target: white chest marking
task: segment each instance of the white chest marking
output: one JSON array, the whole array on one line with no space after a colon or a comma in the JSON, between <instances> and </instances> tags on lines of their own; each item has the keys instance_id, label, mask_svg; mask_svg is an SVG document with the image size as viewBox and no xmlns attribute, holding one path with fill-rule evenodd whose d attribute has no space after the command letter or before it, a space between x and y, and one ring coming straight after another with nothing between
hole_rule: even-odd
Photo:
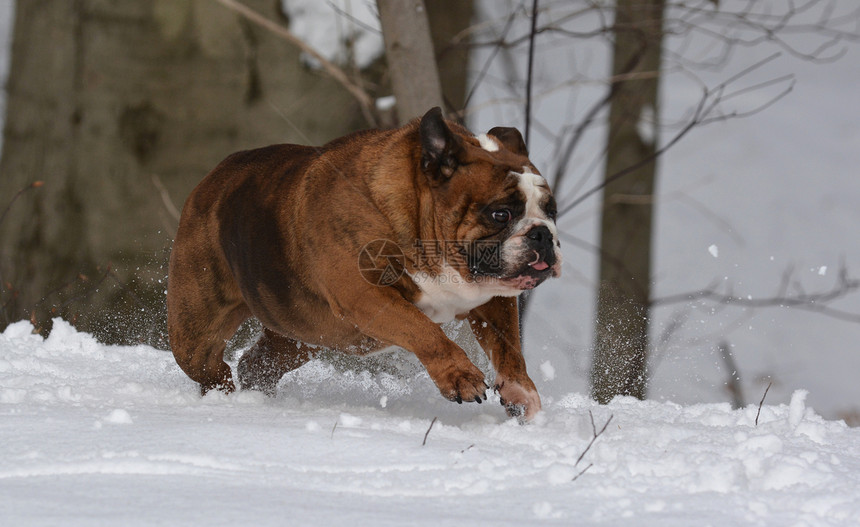
<instances>
[{"instance_id":1,"label":"white chest marking","mask_svg":"<svg viewBox=\"0 0 860 527\"><path fill-rule=\"evenodd\" d=\"M424 271L410 276L423 292L414 304L432 320L437 323L449 322L455 319L457 315L464 315L476 307L483 305L495 296L503 296L514 295L520 292L496 284L494 280L490 280L486 283L464 279L455 269L446 265L438 275L430 275Z\"/></svg>"}]
</instances>

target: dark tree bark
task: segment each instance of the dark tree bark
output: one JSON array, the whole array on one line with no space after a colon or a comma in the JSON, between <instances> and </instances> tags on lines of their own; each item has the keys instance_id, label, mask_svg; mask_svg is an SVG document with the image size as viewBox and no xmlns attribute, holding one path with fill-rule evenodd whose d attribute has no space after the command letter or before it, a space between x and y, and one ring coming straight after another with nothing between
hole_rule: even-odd
<instances>
[{"instance_id":1,"label":"dark tree bark","mask_svg":"<svg viewBox=\"0 0 860 527\"><path fill-rule=\"evenodd\" d=\"M443 109L450 111L458 111L463 108L467 91L469 49L469 42L465 41L458 44L452 44L453 39L463 31L471 26L474 13L473 0L433 0L424 2L427 10L444 103Z\"/></svg>"},{"instance_id":2,"label":"dark tree bark","mask_svg":"<svg viewBox=\"0 0 860 527\"><path fill-rule=\"evenodd\" d=\"M430 108L443 105L442 89L438 71L427 12L423 0L377 0L392 87L396 102L398 121L402 123L422 115Z\"/></svg>"},{"instance_id":3,"label":"dark tree bark","mask_svg":"<svg viewBox=\"0 0 860 527\"><path fill-rule=\"evenodd\" d=\"M645 398L650 294L652 227L656 167L653 161L621 178L610 180L613 175L653 155L657 146L658 91L662 39L663 0L617 0L614 36L613 81L618 83L610 106L607 160L602 204L600 273L595 328L595 345L591 376L593 397L601 403L609 402L616 394Z\"/></svg>"}]
</instances>

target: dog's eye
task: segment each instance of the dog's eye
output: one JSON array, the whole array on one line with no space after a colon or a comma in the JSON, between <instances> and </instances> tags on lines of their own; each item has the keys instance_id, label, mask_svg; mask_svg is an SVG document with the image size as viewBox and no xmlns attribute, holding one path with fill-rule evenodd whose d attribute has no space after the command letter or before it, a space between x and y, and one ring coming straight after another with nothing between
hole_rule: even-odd
<instances>
[{"instance_id":1,"label":"dog's eye","mask_svg":"<svg viewBox=\"0 0 860 527\"><path fill-rule=\"evenodd\" d=\"M500 209L492 212L491 216L494 221L498 223L505 223L509 222L512 216L510 210L506 209Z\"/></svg>"}]
</instances>

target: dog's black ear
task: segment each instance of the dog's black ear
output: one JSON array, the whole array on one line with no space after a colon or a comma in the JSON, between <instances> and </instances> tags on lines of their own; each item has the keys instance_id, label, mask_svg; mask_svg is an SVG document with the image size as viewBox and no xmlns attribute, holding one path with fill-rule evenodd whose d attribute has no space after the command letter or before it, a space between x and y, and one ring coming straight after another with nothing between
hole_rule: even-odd
<instances>
[{"instance_id":1,"label":"dog's black ear","mask_svg":"<svg viewBox=\"0 0 860 527\"><path fill-rule=\"evenodd\" d=\"M528 157L528 150L521 134L516 128L508 127L494 127L486 133L495 137L509 150L515 153Z\"/></svg>"},{"instance_id":2,"label":"dog's black ear","mask_svg":"<svg viewBox=\"0 0 860 527\"><path fill-rule=\"evenodd\" d=\"M460 139L449 129L445 122L440 107L434 107L425 113L420 122L419 129L422 151L421 166L431 179L437 182L443 182L450 178L458 166L457 155L462 148Z\"/></svg>"}]
</instances>

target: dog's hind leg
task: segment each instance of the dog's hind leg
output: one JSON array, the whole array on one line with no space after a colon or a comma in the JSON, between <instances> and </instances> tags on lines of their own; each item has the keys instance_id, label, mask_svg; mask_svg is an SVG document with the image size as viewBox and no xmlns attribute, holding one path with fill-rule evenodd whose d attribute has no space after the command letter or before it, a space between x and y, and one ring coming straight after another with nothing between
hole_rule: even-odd
<instances>
[{"instance_id":1,"label":"dog's hind leg","mask_svg":"<svg viewBox=\"0 0 860 527\"><path fill-rule=\"evenodd\" d=\"M175 244L171 257L167 299L170 345L177 363L190 378L200 384L202 395L215 388L229 393L235 390L230 367L222 359L227 342L250 313L226 265L216 258L205 258L206 253L192 244Z\"/></svg>"},{"instance_id":2,"label":"dog's hind leg","mask_svg":"<svg viewBox=\"0 0 860 527\"><path fill-rule=\"evenodd\" d=\"M306 363L312 357L309 349L301 350L301 343L264 328L262 336L253 347L244 353L239 363L237 371L241 388L261 391L270 396L275 396L278 382L284 374Z\"/></svg>"},{"instance_id":3,"label":"dog's hind leg","mask_svg":"<svg viewBox=\"0 0 860 527\"><path fill-rule=\"evenodd\" d=\"M187 303L182 305L183 312L178 314L169 314L169 330L171 347L176 361L183 371L193 380L199 383L202 395L215 388L229 394L235 390L230 367L222 360L227 341L247 317L247 309L244 304L220 312L194 316Z\"/></svg>"}]
</instances>

